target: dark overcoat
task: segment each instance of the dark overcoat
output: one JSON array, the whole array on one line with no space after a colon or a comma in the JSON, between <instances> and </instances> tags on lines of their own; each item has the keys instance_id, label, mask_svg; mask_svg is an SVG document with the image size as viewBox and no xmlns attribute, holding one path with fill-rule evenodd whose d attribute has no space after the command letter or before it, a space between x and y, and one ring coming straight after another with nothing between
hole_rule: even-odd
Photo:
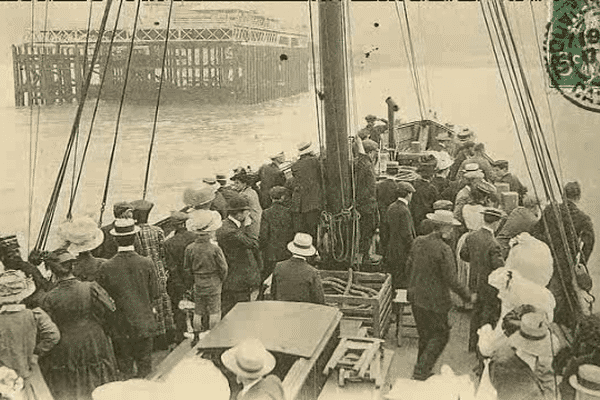
<instances>
[{"instance_id":1,"label":"dark overcoat","mask_svg":"<svg viewBox=\"0 0 600 400\"><path fill-rule=\"evenodd\" d=\"M433 213L433 203L439 199L439 194L436 187L428 181L422 179L418 179L412 183L415 189L410 205L411 212L415 225L418 226L422 220L426 218L426 213Z\"/></svg>"},{"instance_id":2,"label":"dark overcoat","mask_svg":"<svg viewBox=\"0 0 600 400\"><path fill-rule=\"evenodd\" d=\"M286 182L285 173L274 163L268 163L270 164L265 164L259 168L258 173L260 181L260 190L259 195L261 207L265 209L271 205L271 201L269 193L270 189L276 186L284 186Z\"/></svg>"},{"instance_id":3,"label":"dark overcoat","mask_svg":"<svg viewBox=\"0 0 600 400\"><path fill-rule=\"evenodd\" d=\"M118 338L144 338L157 336L158 326L153 310L153 302L157 302L160 296L157 278L153 262L150 258L141 256L133 251L118 252L114 257L104 263L99 273L98 282L114 300L116 308L110 321L112 336Z\"/></svg>"},{"instance_id":4,"label":"dark overcoat","mask_svg":"<svg viewBox=\"0 0 600 400\"><path fill-rule=\"evenodd\" d=\"M376 183L376 195L380 216L381 221L383 221L387 212L388 207L398 198L397 185L395 181L391 179L386 179Z\"/></svg>"},{"instance_id":5,"label":"dark overcoat","mask_svg":"<svg viewBox=\"0 0 600 400\"><path fill-rule=\"evenodd\" d=\"M292 183L293 187L291 210L294 212L303 213L322 209L323 200L321 167L318 158L312 154L304 154L291 166L292 174L294 178Z\"/></svg>"},{"instance_id":6,"label":"dark overcoat","mask_svg":"<svg viewBox=\"0 0 600 400\"><path fill-rule=\"evenodd\" d=\"M408 206L399 199L389 206L384 222L381 228L381 240L384 247L385 255L385 263L387 270L391 273L395 287L406 284L407 277L405 269L406 267L406 261L416 235L413 220Z\"/></svg>"},{"instance_id":7,"label":"dark overcoat","mask_svg":"<svg viewBox=\"0 0 600 400\"><path fill-rule=\"evenodd\" d=\"M261 222L259 240L260 248L262 252L264 261L282 261L288 259L291 255L287 248L287 244L293 240L294 234L291 210L280 203L276 202L263 212Z\"/></svg>"},{"instance_id":8,"label":"dark overcoat","mask_svg":"<svg viewBox=\"0 0 600 400\"><path fill-rule=\"evenodd\" d=\"M166 263L169 273L167 284L167 290L174 304L177 304L182 299L186 289L192 285L193 281L188 278L186 283L186 276L183 269L186 247L196 239L196 235L189 231L182 229L175 232L174 236L168 239L164 243L166 258Z\"/></svg>"},{"instance_id":9,"label":"dark overcoat","mask_svg":"<svg viewBox=\"0 0 600 400\"><path fill-rule=\"evenodd\" d=\"M249 232L247 227L241 227L239 228L229 217L223 221L222 227L218 229L216 233L218 242L225 256L229 269L227 277L223 283L222 292L249 292L260 287L260 272L261 270L257 255L259 246L258 239Z\"/></svg>"},{"instance_id":10,"label":"dark overcoat","mask_svg":"<svg viewBox=\"0 0 600 400\"><path fill-rule=\"evenodd\" d=\"M355 186L355 190L356 206L359 213L374 213L377 207L376 184L376 178L373 165L368 155L360 153L355 160L354 170L355 178L354 182Z\"/></svg>"},{"instance_id":11,"label":"dark overcoat","mask_svg":"<svg viewBox=\"0 0 600 400\"><path fill-rule=\"evenodd\" d=\"M118 251L118 245L114 237L109 233L114 227L114 220L113 222L101 228L104 235L104 239L102 244L91 252L92 255L97 258L109 259L113 257ZM139 254L142 250L140 241L138 236L136 235L135 239L134 244L135 251Z\"/></svg>"},{"instance_id":12,"label":"dark overcoat","mask_svg":"<svg viewBox=\"0 0 600 400\"><path fill-rule=\"evenodd\" d=\"M273 273L272 286L272 294L275 300L313 303L318 304L325 304L324 293L321 280L318 271L304 260L296 257L291 257L290 259L277 263Z\"/></svg>"}]
</instances>

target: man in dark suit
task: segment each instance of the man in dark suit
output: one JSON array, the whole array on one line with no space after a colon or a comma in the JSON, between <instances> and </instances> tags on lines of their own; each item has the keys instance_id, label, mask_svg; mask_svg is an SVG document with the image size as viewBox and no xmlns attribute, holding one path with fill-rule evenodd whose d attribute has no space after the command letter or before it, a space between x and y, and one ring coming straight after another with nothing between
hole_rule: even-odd
<instances>
[{"instance_id":1,"label":"man in dark suit","mask_svg":"<svg viewBox=\"0 0 600 400\"><path fill-rule=\"evenodd\" d=\"M222 314L225 315L239 302L256 300L261 282L260 278L261 268L260 263L258 238L253 235L249 228L252 222L249 217L250 207L247 198L239 194L229 200L228 216L223 222L222 227L216 231L217 241L225 256L229 269L228 274L222 286Z\"/></svg>"},{"instance_id":2,"label":"man in dark suit","mask_svg":"<svg viewBox=\"0 0 600 400\"><path fill-rule=\"evenodd\" d=\"M281 171L280 166L285 160L285 156L283 152L272 155L270 158L272 162L261 166L258 171L258 175L260 182L260 190L259 194L261 206L263 210L267 209L271 204L270 191L274 186L284 186L286 182L285 173Z\"/></svg>"},{"instance_id":3,"label":"man in dark suit","mask_svg":"<svg viewBox=\"0 0 600 400\"><path fill-rule=\"evenodd\" d=\"M477 330L488 323L494 328L500 316L501 303L497 296L499 291L488 283L488 278L491 272L504 266L501 246L493 235L504 212L494 208L487 208L482 211L484 218L484 224L482 228L469 234L460 252L461 259L470 263L470 273L469 286L476 292L477 296L471 321L469 343L469 351L476 351L478 338Z\"/></svg>"},{"instance_id":4,"label":"man in dark suit","mask_svg":"<svg viewBox=\"0 0 600 400\"><path fill-rule=\"evenodd\" d=\"M118 246L115 239L109 232L114 228L114 220L113 222L101 228L104 235L104 240L101 245L92 251L93 256L98 258L111 259L116 253L117 255ZM127 202L118 202L113 205L113 212L115 219L124 219L133 218L133 206ZM141 245L137 237L134 244L136 251L141 251Z\"/></svg>"},{"instance_id":5,"label":"man in dark suit","mask_svg":"<svg viewBox=\"0 0 600 400\"><path fill-rule=\"evenodd\" d=\"M272 371L276 364L275 358L264 346L258 339L247 339L234 347L226 351L221 355L221 359L225 367L235 374L238 383L242 384L243 388L234 398L238 400L284 400L285 396L281 380L276 375L267 375Z\"/></svg>"},{"instance_id":6,"label":"man in dark suit","mask_svg":"<svg viewBox=\"0 0 600 400\"><path fill-rule=\"evenodd\" d=\"M373 141L367 138L362 142L360 138L356 138L354 149L355 155L354 176L356 208L360 215L359 225L360 227L360 239L358 252L362 255L363 259L368 259L370 246L374 235L378 226L378 215L376 191L376 179L374 167L377 157L379 146Z\"/></svg>"},{"instance_id":7,"label":"man in dark suit","mask_svg":"<svg viewBox=\"0 0 600 400\"><path fill-rule=\"evenodd\" d=\"M119 219L114 222L115 227L109 232L114 236L118 246L118 251L116 255L102 265L99 275L98 282L107 292L115 302L116 310L110 321L110 329L119 368L125 379L146 377L152 371L152 362L153 338L158 332L158 325L155 318L156 311L152 304L159 300L159 292L158 283L152 260L137 254L134 249L134 239L139 229L134 223L134 219ZM134 362L137 366L137 374L134 375Z\"/></svg>"},{"instance_id":8,"label":"man in dark suit","mask_svg":"<svg viewBox=\"0 0 600 400\"><path fill-rule=\"evenodd\" d=\"M272 286L272 293L275 300L313 303L318 304L325 304L324 293L321 280L318 271L307 262L307 257L311 257L316 254L316 250L312 243L312 237L304 233L297 233L293 241L288 244L288 250L292 253L292 257L288 260L277 263L273 273Z\"/></svg>"},{"instance_id":9,"label":"man in dark suit","mask_svg":"<svg viewBox=\"0 0 600 400\"><path fill-rule=\"evenodd\" d=\"M264 265L261 280L264 281L273 271L276 263L282 261L287 260L291 255L287 248L287 244L293 240L294 235L291 211L285 205L289 197L289 190L281 186L276 186L271 189L270 196L272 200L272 205L263 212L261 222L259 238L259 246L261 250Z\"/></svg>"},{"instance_id":10,"label":"man in dark suit","mask_svg":"<svg viewBox=\"0 0 600 400\"><path fill-rule=\"evenodd\" d=\"M179 302L183 299L185 292L185 288L190 286L189 282L185 282L183 268L185 252L186 247L195 240L196 235L186 229L186 222L189 218L188 214L181 212L173 212L170 217L174 222L175 232L173 236L165 241L164 245L166 256L166 263L169 274L167 281L167 291L171 300L176 328L175 339L177 343L183 341L183 333L187 330L185 314L178 306Z\"/></svg>"},{"instance_id":11,"label":"man in dark suit","mask_svg":"<svg viewBox=\"0 0 600 400\"><path fill-rule=\"evenodd\" d=\"M293 188L291 209L294 214L294 230L297 232L309 233L312 237L316 237L319 220L323 202L322 183L321 166L319 161L312 151L310 142L298 144L300 158L291 167L293 178Z\"/></svg>"},{"instance_id":12,"label":"man in dark suit","mask_svg":"<svg viewBox=\"0 0 600 400\"><path fill-rule=\"evenodd\" d=\"M408 298L412 305L412 309L419 335L418 352L418 357L414 368L413 379L420 380L425 380L431 376L433 367L444 349L449 339L450 327L448 323L448 313L452 304L449 292L451 290L460 295L466 301L474 300L467 288L463 287L457 280L455 258L453 252L446 243L445 238L453 232L455 226L460 225L449 210L437 210L433 213L427 214L427 219L433 223L434 231L424 236L420 236L415 239L407 264L410 275L408 290Z\"/></svg>"},{"instance_id":13,"label":"man in dark suit","mask_svg":"<svg viewBox=\"0 0 600 400\"><path fill-rule=\"evenodd\" d=\"M560 278L572 275L572 267L569 259L574 260L579 252L582 264L587 264L594 247L595 241L594 227L591 218L577 207L581 197L581 188L578 182L569 182L563 187L566 201L557 206L560 213L558 217L553 206L549 205L543 210L541 218L533 228L531 234L536 238L544 242L557 251L554 257L554 272L548 287L555 297L556 303L554 322L574 329L577 323L577 313L574 313L569 304L578 304L578 299L573 284L566 283L566 293ZM567 254L561 229L566 236L568 248L571 254Z\"/></svg>"},{"instance_id":14,"label":"man in dark suit","mask_svg":"<svg viewBox=\"0 0 600 400\"><path fill-rule=\"evenodd\" d=\"M435 167L434 165L421 165L417 171L421 177L412 182L412 184L415 189L410 205L411 213L415 226L419 226L422 221L426 218L426 214L434 212L433 207L434 202L438 200L440 196L437 189L430 181L434 173Z\"/></svg>"},{"instance_id":15,"label":"man in dark suit","mask_svg":"<svg viewBox=\"0 0 600 400\"><path fill-rule=\"evenodd\" d=\"M390 205L387 211L386 216L381 228L381 241L384 248L385 255L384 262L387 270L392 276L393 289L406 288L408 277L406 273L406 261L414 239L416 235L415 229L409 207L410 201L415 190L413 186L407 182L399 182L397 190L398 198L395 202Z\"/></svg>"}]
</instances>

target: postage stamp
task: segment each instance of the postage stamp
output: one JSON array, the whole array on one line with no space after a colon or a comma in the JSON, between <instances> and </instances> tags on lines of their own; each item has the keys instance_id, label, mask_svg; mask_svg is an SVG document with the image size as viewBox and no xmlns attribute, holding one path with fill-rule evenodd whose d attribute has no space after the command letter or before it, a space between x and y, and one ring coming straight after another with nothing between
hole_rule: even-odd
<instances>
[{"instance_id":1,"label":"postage stamp","mask_svg":"<svg viewBox=\"0 0 600 400\"><path fill-rule=\"evenodd\" d=\"M544 50L547 69L550 79L550 85L557 90L568 100L574 104L589 111L600 112L600 3L596 1L572 0L556 0L552 2L552 15L547 27Z\"/></svg>"}]
</instances>

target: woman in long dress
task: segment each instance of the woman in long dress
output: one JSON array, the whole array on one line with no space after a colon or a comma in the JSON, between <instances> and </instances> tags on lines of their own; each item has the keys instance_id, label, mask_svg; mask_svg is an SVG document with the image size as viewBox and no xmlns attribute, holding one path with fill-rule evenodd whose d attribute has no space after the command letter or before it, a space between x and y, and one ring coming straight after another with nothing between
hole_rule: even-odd
<instances>
[{"instance_id":1,"label":"woman in long dress","mask_svg":"<svg viewBox=\"0 0 600 400\"><path fill-rule=\"evenodd\" d=\"M72 273L74 257L67 250L59 249L52 253L46 263L57 278L57 285L47 293L42 307L50 316L60 329L61 339L57 346L44 358L40 362L47 383L55 399L60 400L68 400L91 399L91 393L98 386L118 379L116 362L112 345L101 324L107 314L115 310L114 303L108 294L95 282L80 282Z\"/></svg>"}]
</instances>

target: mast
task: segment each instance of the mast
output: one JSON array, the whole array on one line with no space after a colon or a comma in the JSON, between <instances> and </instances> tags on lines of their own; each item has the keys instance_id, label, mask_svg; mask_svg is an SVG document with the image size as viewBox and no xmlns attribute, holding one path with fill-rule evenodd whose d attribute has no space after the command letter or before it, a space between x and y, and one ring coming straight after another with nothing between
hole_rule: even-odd
<instances>
[{"instance_id":1,"label":"mast","mask_svg":"<svg viewBox=\"0 0 600 400\"><path fill-rule=\"evenodd\" d=\"M351 205L348 142L348 131L347 88L344 53L343 17L342 0L325 0L319 2L319 32L321 71L323 80L325 129L326 137L326 180L327 208L330 213L335 214Z\"/></svg>"}]
</instances>

